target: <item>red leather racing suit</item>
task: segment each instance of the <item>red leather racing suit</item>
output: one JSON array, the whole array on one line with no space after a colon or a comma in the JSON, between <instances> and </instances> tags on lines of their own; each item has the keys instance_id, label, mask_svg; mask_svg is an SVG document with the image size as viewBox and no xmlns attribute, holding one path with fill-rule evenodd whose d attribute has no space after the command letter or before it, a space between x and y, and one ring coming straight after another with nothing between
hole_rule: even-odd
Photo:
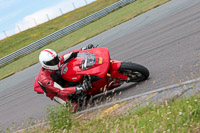
<instances>
[{"instance_id":1,"label":"red leather racing suit","mask_svg":"<svg viewBox=\"0 0 200 133\"><path fill-rule=\"evenodd\" d=\"M65 102L69 100L68 95L73 94L77 93L76 92L76 86L72 87L66 87L68 88L63 87L52 79L52 76L56 74L56 71L52 71L42 68L41 67L38 77L38 81L45 87L46 91L45 95L51 99L52 100L54 100L62 104L67 103ZM61 66L66 60L70 59L70 56L73 55L69 53L64 55L63 55L59 57L60 62ZM72 52L77 52L81 50L79 49L75 50Z\"/></svg>"}]
</instances>

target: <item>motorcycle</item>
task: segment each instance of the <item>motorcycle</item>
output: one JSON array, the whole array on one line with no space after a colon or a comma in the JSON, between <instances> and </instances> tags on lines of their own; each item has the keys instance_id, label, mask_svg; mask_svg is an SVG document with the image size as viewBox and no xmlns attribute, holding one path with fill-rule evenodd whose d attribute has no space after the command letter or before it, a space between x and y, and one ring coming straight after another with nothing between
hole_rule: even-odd
<instances>
[{"instance_id":1,"label":"motorcycle","mask_svg":"<svg viewBox=\"0 0 200 133\"><path fill-rule=\"evenodd\" d=\"M77 54L77 57L66 63L62 65L61 69L61 73L62 79L75 84L80 84L84 81L86 81L90 84L91 88L92 89L86 90L81 94L77 95L75 94L68 97L73 101L78 101L82 103L85 97L95 96L96 95L108 90L110 90L120 86L125 83L130 82L140 82L146 80L149 76L149 70L145 67L141 65L135 63L129 62L123 62L115 60L111 60L109 51L107 48L103 47L104 48L96 48L88 49L81 51ZM39 93L43 93L42 89L41 91L40 89Z\"/></svg>"}]
</instances>

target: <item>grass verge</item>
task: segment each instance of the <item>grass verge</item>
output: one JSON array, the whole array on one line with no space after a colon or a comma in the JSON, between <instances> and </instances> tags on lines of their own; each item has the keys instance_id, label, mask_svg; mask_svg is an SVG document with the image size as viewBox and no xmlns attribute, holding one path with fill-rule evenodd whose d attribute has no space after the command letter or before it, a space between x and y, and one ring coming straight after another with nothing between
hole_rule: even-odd
<instances>
[{"instance_id":1,"label":"grass verge","mask_svg":"<svg viewBox=\"0 0 200 133\"><path fill-rule=\"evenodd\" d=\"M56 111L54 106L49 112L48 119L51 124L48 127L38 132L48 132L46 131L55 132L81 132L104 133L117 132L115 133L121 132L125 133L126 132L142 132L146 133L169 132L200 132L200 95L196 95L189 98L175 99L170 101L166 101L162 104L158 105L152 105L150 104L144 107L139 107L136 111L125 114L115 115L105 115L104 117L97 115L91 118L78 118L72 117L70 113L66 113L66 109L62 108L57 108ZM55 117L59 121L55 122ZM66 123L65 125L62 123Z\"/></svg>"},{"instance_id":2,"label":"grass verge","mask_svg":"<svg viewBox=\"0 0 200 133\"><path fill-rule=\"evenodd\" d=\"M165 3L171 0L137 0L137 1L117 10L102 18L68 35L36 51L17 60L5 66L0 69L0 79L7 77L16 72L18 72L38 62L38 56L41 50L48 48L54 49L56 52L60 52L81 42L105 31L111 28L131 19L138 15L139 15L147 11Z\"/></svg>"}]
</instances>

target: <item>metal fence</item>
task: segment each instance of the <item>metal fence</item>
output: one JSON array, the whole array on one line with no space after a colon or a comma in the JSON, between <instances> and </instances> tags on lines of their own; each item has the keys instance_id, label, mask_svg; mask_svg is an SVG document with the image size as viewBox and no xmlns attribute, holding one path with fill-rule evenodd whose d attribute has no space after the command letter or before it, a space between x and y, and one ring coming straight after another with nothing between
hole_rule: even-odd
<instances>
[{"instance_id":1,"label":"metal fence","mask_svg":"<svg viewBox=\"0 0 200 133\"><path fill-rule=\"evenodd\" d=\"M20 57L21 56L28 54L46 45L51 42L63 37L78 29L92 22L105 16L113 11L130 3L136 1L134 0L121 0L117 2L95 13L76 22L62 29L47 36L29 45L14 52L6 56L1 58L0 61L0 66L7 64L15 59Z\"/></svg>"}]
</instances>

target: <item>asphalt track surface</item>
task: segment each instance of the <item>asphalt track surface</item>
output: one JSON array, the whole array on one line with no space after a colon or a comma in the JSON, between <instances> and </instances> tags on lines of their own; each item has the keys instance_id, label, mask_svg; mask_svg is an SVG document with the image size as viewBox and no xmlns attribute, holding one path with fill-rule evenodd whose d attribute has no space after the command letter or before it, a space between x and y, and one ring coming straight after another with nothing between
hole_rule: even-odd
<instances>
[{"instance_id":1,"label":"asphalt track surface","mask_svg":"<svg viewBox=\"0 0 200 133\"><path fill-rule=\"evenodd\" d=\"M111 29L61 53L62 54L74 49L82 47L89 43L97 44L101 44L102 47L106 46L110 50L111 58L114 59L124 61L130 61L144 65L150 70L150 78L145 82L135 85L129 84L121 87L123 90L121 94L116 96L117 99L124 98L142 93L191 79L198 78L200 73L200 5L200 0L173 0L165 4L118 26ZM24 123L27 123L28 118L33 118L33 120L41 118L46 114L46 105L54 105L55 103L42 95L37 95L33 90L34 77L38 74L40 68L40 64L36 64L3 80L0 81L0 128L6 128L12 126L12 123L15 123L15 126L20 126Z\"/></svg>"}]
</instances>

